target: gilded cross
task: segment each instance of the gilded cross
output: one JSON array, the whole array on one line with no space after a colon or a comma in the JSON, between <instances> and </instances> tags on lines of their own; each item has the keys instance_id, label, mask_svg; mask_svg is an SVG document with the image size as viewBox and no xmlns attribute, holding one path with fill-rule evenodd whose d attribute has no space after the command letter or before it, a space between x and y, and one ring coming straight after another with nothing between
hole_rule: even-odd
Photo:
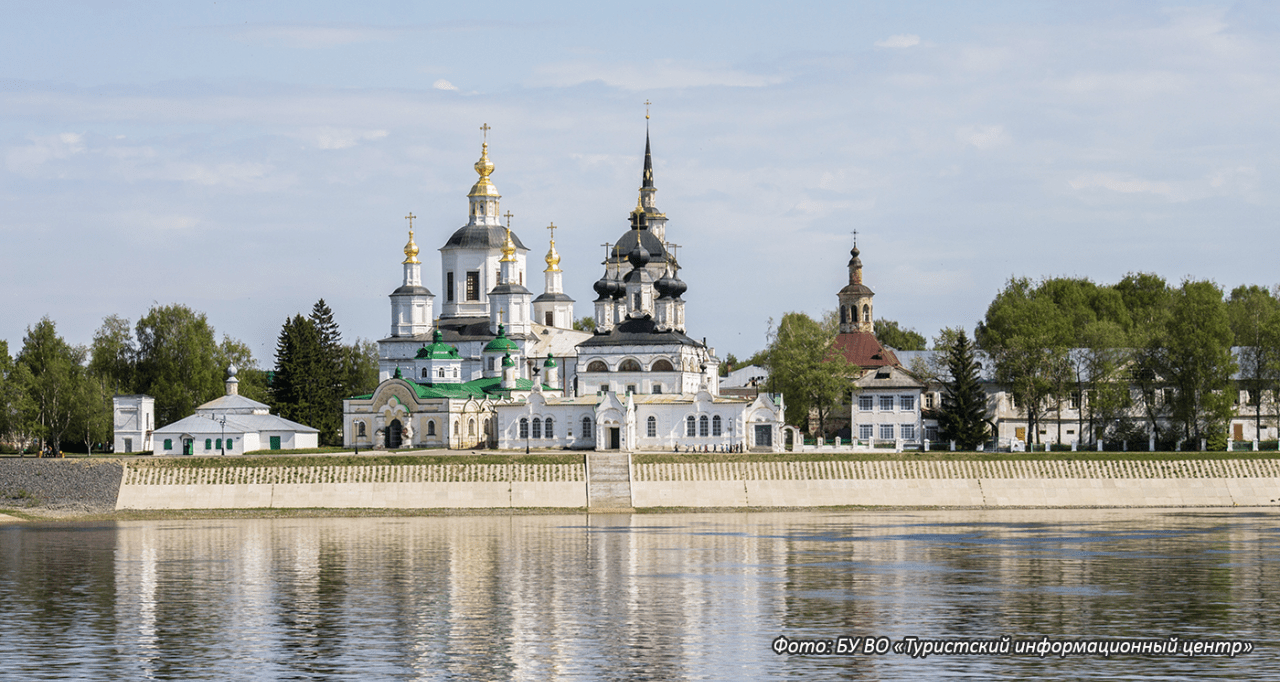
<instances>
[{"instance_id":1,"label":"gilded cross","mask_svg":"<svg viewBox=\"0 0 1280 682\"><path fill-rule=\"evenodd\" d=\"M412 222L415 217L410 211L409 215L405 216L406 219L409 220L409 228L412 232L413 226Z\"/></svg>"},{"instance_id":2,"label":"gilded cross","mask_svg":"<svg viewBox=\"0 0 1280 682\"><path fill-rule=\"evenodd\" d=\"M554 241L554 231L556 227L553 222L546 228L551 231L550 232L551 237L551 241Z\"/></svg>"},{"instance_id":3,"label":"gilded cross","mask_svg":"<svg viewBox=\"0 0 1280 682\"><path fill-rule=\"evenodd\" d=\"M682 246L677 244L671 243L667 243L666 246L671 252L672 258L678 262L677 253L677 249Z\"/></svg>"},{"instance_id":4,"label":"gilded cross","mask_svg":"<svg viewBox=\"0 0 1280 682\"><path fill-rule=\"evenodd\" d=\"M487 144L487 132L492 128L485 122L481 127L482 132L484 136L484 140Z\"/></svg>"},{"instance_id":5,"label":"gilded cross","mask_svg":"<svg viewBox=\"0 0 1280 682\"><path fill-rule=\"evenodd\" d=\"M507 226L508 230L510 229L510 225L511 219L513 215L509 210L504 216L507 220Z\"/></svg>"},{"instance_id":6,"label":"gilded cross","mask_svg":"<svg viewBox=\"0 0 1280 682\"><path fill-rule=\"evenodd\" d=\"M646 119L647 121L650 117L649 112L649 108L651 103L647 98L645 103L646 109Z\"/></svg>"}]
</instances>

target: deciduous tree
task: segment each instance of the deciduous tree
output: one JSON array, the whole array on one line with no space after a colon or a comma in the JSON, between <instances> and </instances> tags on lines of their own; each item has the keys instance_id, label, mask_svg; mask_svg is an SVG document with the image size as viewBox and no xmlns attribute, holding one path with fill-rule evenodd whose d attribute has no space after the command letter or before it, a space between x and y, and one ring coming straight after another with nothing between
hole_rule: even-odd
<instances>
[{"instance_id":1,"label":"deciduous tree","mask_svg":"<svg viewBox=\"0 0 1280 682\"><path fill-rule=\"evenodd\" d=\"M795 425L807 425L811 409L817 414L819 433L826 434L825 421L835 407L843 403L846 396L851 390L851 380L857 368L850 365L844 357L832 351L831 346L838 330L837 317L828 314L820 324L803 313L792 312L784 315L776 329L771 329L764 363L769 372L768 391L782 393L786 400L786 421Z\"/></svg>"},{"instance_id":2,"label":"deciduous tree","mask_svg":"<svg viewBox=\"0 0 1280 682\"><path fill-rule=\"evenodd\" d=\"M137 369L137 391L155 397L156 426L162 426L192 414L196 407L223 394L226 367L222 366L222 360L214 333L205 316L179 304L164 306L154 306L137 322L136 331L138 346Z\"/></svg>"}]
</instances>

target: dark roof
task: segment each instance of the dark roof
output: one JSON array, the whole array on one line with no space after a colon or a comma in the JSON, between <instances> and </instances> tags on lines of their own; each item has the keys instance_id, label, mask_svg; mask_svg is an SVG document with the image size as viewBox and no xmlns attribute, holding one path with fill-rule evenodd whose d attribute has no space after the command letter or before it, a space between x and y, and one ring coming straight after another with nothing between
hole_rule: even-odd
<instances>
[{"instance_id":1,"label":"dark roof","mask_svg":"<svg viewBox=\"0 0 1280 682\"><path fill-rule=\"evenodd\" d=\"M598 332L590 338L578 344L578 348L624 345L686 345L702 347L701 343L676 330L661 331L657 330L656 323L649 317L635 319L629 319L605 333Z\"/></svg>"},{"instance_id":2,"label":"dark roof","mask_svg":"<svg viewBox=\"0 0 1280 682\"><path fill-rule=\"evenodd\" d=\"M882 345L871 332L854 332L838 334L833 344L833 349L845 357L850 363L863 368L868 368L900 365L892 350Z\"/></svg>"},{"instance_id":3,"label":"dark roof","mask_svg":"<svg viewBox=\"0 0 1280 682\"><path fill-rule=\"evenodd\" d=\"M649 263L664 262L668 260L669 256L662 243L652 232L646 229L642 230L631 229L627 231L618 241L611 251L610 260L625 260L638 243L642 244L649 255Z\"/></svg>"},{"instance_id":4,"label":"dark roof","mask_svg":"<svg viewBox=\"0 0 1280 682\"><path fill-rule=\"evenodd\" d=\"M452 318L441 318L436 321L436 327L442 334L442 341L451 344L467 341L491 341L495 336L490 330L490 321L488 317L454 317ZM434 342L434 333L425 333L409 337L391 337L383 340L402 341L409 339L421 340L425 342ZM527 339L532 337L509 334L508 338L520 338Z\"/></svg>"},{"instance_id":5,"label":"dark roof","mask_svg":"<svg viewBox=\"0 0 1280 682\"><path fill-rule=\"evenodd\" d=\"M460 228L451 236L442 249L460 249L501 248L505 242L507 229L499 226L486 226L469 224ZM513 230L512 235L514 245L519 249L527 250Z\"/></svg>"},{"instance_id":6,"label":"dark roof","mask_svg":"<svg viewBox=\"0 0 1280 682\"><path fill-rule=\"evenodd\" d=\"M529 294L533 293L523 286L517 283L507 283L496 285L489 293L490 296L497 294Z\"/></svg>"},{"instance_id":7,"label":"dark roof","mask_svg":"<svg viewBox=\"0 0 1280 682\"><path fill-rule=\"evenodd\" d=\"M392 295L419 295L434 296L426 287L415 285L403 285L392 292Z\"/></svg>"},{"instance_id":8,"label":"dark roof","mask_svg":"<svg viewBox=\"0 0 1280 682\"><path fill-rule=\"evenodd\" d=\"M533 299L536 302L551 302L555 301L574 302L574 299L563 293L544 293Z\"/></svg>"},{"instance_id":9,"label":"dark roof","mask_svg":"<svg viewBox=\"0 0 1280 682\"><path fill-rule=\"evenodd\" d=\"M874 295L874 292L868 287L862 284L849 284L842 288L838 293L838 295L854 294L859 295Z\"/></svg>"}]
</instances>

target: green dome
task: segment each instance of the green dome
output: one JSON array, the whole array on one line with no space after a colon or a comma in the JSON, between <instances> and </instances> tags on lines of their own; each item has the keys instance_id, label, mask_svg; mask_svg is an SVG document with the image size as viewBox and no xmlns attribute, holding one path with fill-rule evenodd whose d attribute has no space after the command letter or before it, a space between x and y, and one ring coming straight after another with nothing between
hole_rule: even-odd
<instances>
[{"instance_id":1,"label":"green dome","mask_svg":"<svg viewBox=\"0 0 1280 682\"><path fill-rule=\"evenodd\" d=\"M544 368L557 368L557 363L555 362L553 354L549 353L543 365Z\"/></svg>"},{"instance_id":2,"label":"green dome","mask_svg":"<svg viewBox=\"0 0 1280 682\"><path fill-rule=\"evenodd\" d=\"M505 329L503 325L499 325L497 337L490 342L484 349L484 352L519 352L519 347L505 336Z\"/></svg>"},{"instance_id":3,"label":"green dome","mask_svg":"<svg viewBox=\"0 0 1280 682\"><path fill-rule=\"evenodd\" d=\"M514 367L515 363L509 352L504 357L502 361L502 365L505 369L505 367Z\"/></svg>"},{"instance_id":4,"label":"green dome","mask_svg":"<svg viewBox=\"0 0 1280 682\"><path fill-rule=\"evenodd\" d=\"M443 343L443 333L438 328L433 335L433 342L420 348L416 355L416 359L450 359L458 357L458 350L454 347Z\"/></svg>"}]
</instances>

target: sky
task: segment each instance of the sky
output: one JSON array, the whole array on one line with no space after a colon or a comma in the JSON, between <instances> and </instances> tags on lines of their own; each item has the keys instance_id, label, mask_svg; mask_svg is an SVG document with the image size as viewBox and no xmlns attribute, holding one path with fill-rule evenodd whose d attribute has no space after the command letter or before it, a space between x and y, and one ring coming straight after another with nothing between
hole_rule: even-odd
<instances>
[{"instance_id":1,"label":"sky","mask_svg":"<svg viewBox=\"0 0 1280 682\"><path fill-rule=\"evenodd\" d=\"M1109 285L1131 271L1215 281L1227 291L1242 284L1277 285L1277 114L1280 110L1280 3L1037 2L543 3L305 2L0 2L0 337L16 355L26 330L47 315L70 344L88 344L108 314L136 321L155 305L182 304L205 314L216 331L248 343L261 367L273 366L275 341L285 320L325 299L348 342L390 334L389 293L400 285L408 212L413 214L427 288L441 294L439 247L464 222L485 123L495 184L528 255L536 295L551 222L577 316L590 315L604 247L625 233L641 177L648 100L658 206L669 217L668 239L679 245L689 334L742 359L765 346L771 322L794 310L816 316L837 307L854 230L877 314L930 337L946 326L973 328L1010 277L1085 277Z\"/></svg>"}]
</instances>

